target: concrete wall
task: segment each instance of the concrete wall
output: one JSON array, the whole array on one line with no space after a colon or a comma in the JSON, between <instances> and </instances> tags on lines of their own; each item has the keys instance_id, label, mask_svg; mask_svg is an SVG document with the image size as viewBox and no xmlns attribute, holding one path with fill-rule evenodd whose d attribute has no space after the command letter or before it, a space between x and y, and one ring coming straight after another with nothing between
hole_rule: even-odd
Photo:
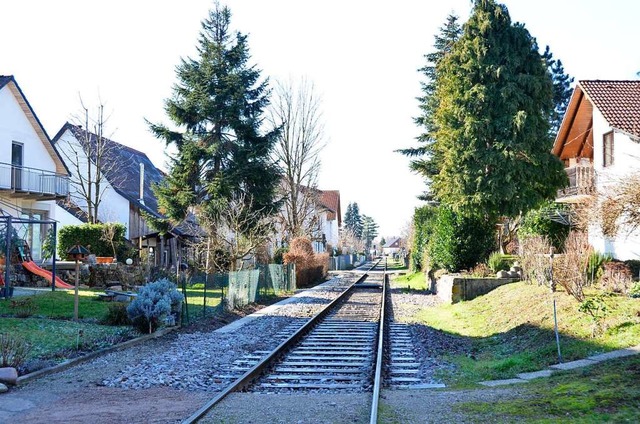
<instances>
[{"instance_id":1,"label":"concrete wall","mask_svg":"<svg viewBox=\"0 0 640 424\"><path fill-rule=\"evenodd\" d=\"M436 292L437 296L446 302L451 303L456 303L465 300L470 300L485 294L498 287L513 282L520 280L517 278L482 278L464 277L452 275L442 275L436 284Z\"/></svg>"}]
</instances>

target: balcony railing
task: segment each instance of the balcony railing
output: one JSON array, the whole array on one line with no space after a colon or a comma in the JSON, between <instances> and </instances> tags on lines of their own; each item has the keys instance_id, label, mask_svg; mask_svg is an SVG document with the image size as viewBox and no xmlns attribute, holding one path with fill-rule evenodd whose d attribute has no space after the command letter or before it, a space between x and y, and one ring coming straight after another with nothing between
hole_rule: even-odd
<instances>
[{"instance_id":1,"label":"balcony railing","mask_svg":"<svg viewBox=\"0 0 640 424\"><path fill-rule=\"evenodd\" d=\"M558 190L557 200L561 201L566 201L571 199L595 194L595 175L593 166L589 165L578 165L569 168L565 168L569 181L569 185L563 189Z\"/></svg>"},{"instance_id":2,"label":"balcony railing","mask_svg":"<svg viewBox=\"0 0 640 424\"><path fill-rule=\"evenodd\" d=\"M64 198L69 194L69 176L62 174L58 174L49 171L21 166L18 166L0 162L0 190L5 191L10 191L12 196L19 197L35 198L45 200L49 199Z\"/></svg>"}]
</instances>

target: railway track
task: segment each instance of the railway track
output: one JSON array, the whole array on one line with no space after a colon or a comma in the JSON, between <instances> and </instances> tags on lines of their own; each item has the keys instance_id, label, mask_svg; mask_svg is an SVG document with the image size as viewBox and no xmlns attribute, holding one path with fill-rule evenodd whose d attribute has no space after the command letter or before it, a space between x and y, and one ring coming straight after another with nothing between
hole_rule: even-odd
<instances>
[{"instance_id":1,"label":"railway track","mask_svg":"<svg viewBox=\"0 0 640 424\"><path fill-rule=\"evenodd\" d=\"M240 372L245 372L183 423L193 423L203 417L219 402L230 393L236 391L245 391L273 393L303 391L322 391L373 392L370 423L376 423L378 399L382 381L384 338L383 321L385 306L386 264L380 260L367 268L361 278L349 287L323 310L303 325L271 352L258 351L237 361L231 369L229 375L221 375L220 379L231 380ZM281 332L283 336L300 324L295 322Z\"/></svg>"}]
</instances>

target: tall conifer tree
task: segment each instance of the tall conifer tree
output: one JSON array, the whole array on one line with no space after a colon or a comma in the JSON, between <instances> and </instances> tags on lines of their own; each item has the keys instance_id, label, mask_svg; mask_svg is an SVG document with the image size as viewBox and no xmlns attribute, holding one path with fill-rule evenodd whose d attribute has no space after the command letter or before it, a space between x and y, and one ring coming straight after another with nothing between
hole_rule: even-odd
<instances>
[{"instance_id":1,"label":"tall conifer tree","mask_svg":"<svg viewBox=\"0 0 640 424\"><path fill-rule=\"evenodd\" d=\"M192 207L214 221L231 199L246 198L248 210L254 216L272 213L275 208L273 197L278 175L269 157L277 134L274 130L263 135L260 131L263 111L268 104L268 81L260 79L260 70L248 63L250 58L246 35L229 30L231 14L227 7L216 3L203 23L198 43L198 54L196 58L183 59L177 69L178 83L174 86L172 98L166 100L165 109L177 130L158 124L149 124L156 137L177 148L177 153L171 160L169 173L163 183L156 188L160 210L174 221L180 221Z\"/></svg>"},{"instance_id":2,"label":"tall conifer tree","mask_svg":"<svg viewBox=\"0 0 640 424\"><path fill-rule=\"evenodd\" d=\"M433 176L432 191L436 198L461 213L483 215L488 217L513 216L531 209L545 199L553 198L566 179L561 162L551 152L552 141L549 132L549 118L553 110L553 84L535 41L521 23L512 24L507 8L493 0L476 0L469 20L464 26L462 35L450 52L438 64L435 96L439 105L434 115L434 147L438 161L438 173Z\"/></svg>"},{"instance_id":3,"label":"tall conifer tree","mask_svg":"<svg viewBox=\"0 0 640 424\"><path fill-rule=\"evenodd\" d=\"M418 138L419 147L398 150L403 154L412 158L410 168L426 178L428 184L432 176L438 172L438 161L433 145L434 141L433 134L435 130L433 116L438 107L438 98L434 95L436 90L437 68L440 62L452 49L454 44L459 38L462 32L461 26L458 22L459 17L451 13L447 18L445 24L440 28L440 32L435 37L434 45L435 51L425 55L428 64L418 70L426 77L421 83L422 95L418 98L421 115L414 119L415 123L425 130Z\"/></svg>"}]
</instances>

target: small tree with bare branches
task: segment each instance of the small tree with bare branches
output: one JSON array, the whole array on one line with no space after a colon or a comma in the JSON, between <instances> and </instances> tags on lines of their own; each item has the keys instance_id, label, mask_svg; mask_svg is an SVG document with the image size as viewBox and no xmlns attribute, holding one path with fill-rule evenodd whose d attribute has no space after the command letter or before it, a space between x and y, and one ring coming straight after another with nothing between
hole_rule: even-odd
<instances>
[{"instance_id":1,"label":"small tree with bare branches","mask_svg":"<svg viewBox=\"0 0 640 424\"><path fill-rule=\"evenodd\" d=\"M118 170L123 165L115 159L114 150L118 148L117 144L110 141L105 134L105 130L108 118L104 113L105 104L100 100L95 110L90 110L80 97L81 112L72 119L76 124L70 129L77 143L70 140L60 140L57 147L71 171L71 198L86 211L89 223L98 223L100 206L105 192L108 186L107 176L114 178L122 178ZM114 180L111 184L117 184Z\"/></svg>"},{"instance_id":2,"label":"small tree with bare branches","mask_svg":"<svg viewBox=\"0 0 640 424\"><path fill-rule=\"evenodd\" d=\"M204 267L207 272L218 271L222 272L239 270L243 269L245 262L256 250L267 242L272 234L273 226L272 220L264 214L263 210L256 210L253 206L253 200L250 195L240 193L233 196L225 207L221 208L219 213L214 217L200 211L196 211L197 230L200 234L196 241L192 242L190 247L196 252L197 257L204 258Z\"/></svg>"}]
</instances>

